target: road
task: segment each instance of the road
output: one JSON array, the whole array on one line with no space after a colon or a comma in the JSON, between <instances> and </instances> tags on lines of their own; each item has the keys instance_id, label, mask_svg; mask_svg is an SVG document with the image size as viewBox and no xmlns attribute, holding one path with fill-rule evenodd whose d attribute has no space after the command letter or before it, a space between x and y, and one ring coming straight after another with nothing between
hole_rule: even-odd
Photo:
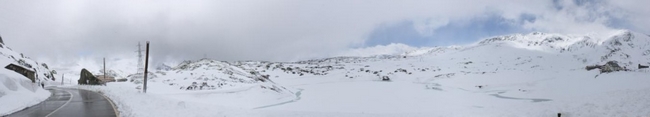
<instances>
[{"instance_id":1,"label":"road","mask_svg":"<svg viewBox=\"0 0 650 117\"><path fill-rule=\"evenodd\" d=\"M7 117L115 117L118 115L112 103L102 95L98 93L90 91L73 89L62 89L57 88L48 90L53 94L47 100L36 105L10 115Z\"/></svg>"}]
</instances>

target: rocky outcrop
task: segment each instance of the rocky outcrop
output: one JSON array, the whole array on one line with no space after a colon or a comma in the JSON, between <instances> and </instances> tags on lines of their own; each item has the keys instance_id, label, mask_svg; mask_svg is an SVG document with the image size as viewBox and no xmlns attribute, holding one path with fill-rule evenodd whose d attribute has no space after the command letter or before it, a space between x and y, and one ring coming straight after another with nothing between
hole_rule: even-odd
<instances>
[{"instance_id":1,"label":"rocky outcrop","mask_svg":"<svg viewBox=\"0 0 650 117\"><path fill-rule=\"evenodd\" d=\"M14 64L10 64L5 67L5 68L16 72L24 76L32 81L32 83L35 83L35 79L36 79L35 75L35 71L33 71L29 69L27 69L21 66Z\"/></svg>"},{"instance_id":2,"label":"rocky outcrop","mask_svg":"<svg viewBox=\"0 0 650 117\"><path fill-rule=\"evenodd\" d=\"M80 75L80 79L78 80L78 84L81 85L99 85L103 83L98 79L91 73L87 70L86 69L82 69Z\"/></svg>"},{"instance_id":3,"label":"rocky outcrop","mask_svg":"<svg viewBox=\"0 0 650 117\"><path fill-rule=\"evenodd\" d=\"M383 81L390 81L390 78L387 76L382 76L381 79Z\"/></svg>"},{"instance_id":4,"label":"rocky outcrop","mask_svg":"<svg viewBox=\"0 0 650 117\"><path fill-rule=\"evenodd\" d=\"M638 69L642 69L649 68L649 66L645 66L640 64L638 64Z\"/></svg>"},{"instance_id":5,"label":"rocky outcrop","mask_svg":"<svg viewBox=\"0 0 650 117\"><path fill-rule=\"evenodd\" d=\"M612 72L625 70L625 69L619 66L617 61L608 61L606 64L601 67L600 72L603 73L607 73Z\"/></svg>"},{"instance_id":6,"label":"rocky outcrop","mask_svg":"<svg viewBox=\"0 0 650 117\"><path fill-rule=\"evenodd\" d=\"M589 71L595 69L600 69L600 73L607 73L619 71L623 71L627 69L620 67L620 66L617 61L608 61L606 64L602 65L598 65L586 66L585 69Z\"/></svg>"},{"instance_id":7,"label":"rocky outcrop","mask_svg":"<svg viewBox=\"0 0 650 117\"><path fill-rule=\"evenodd\" d=\"M586 66L585 69L589 71L595 69L599 69L603 66L599 65L592 65L590 66Z\"/></svg>"}]
</instances>

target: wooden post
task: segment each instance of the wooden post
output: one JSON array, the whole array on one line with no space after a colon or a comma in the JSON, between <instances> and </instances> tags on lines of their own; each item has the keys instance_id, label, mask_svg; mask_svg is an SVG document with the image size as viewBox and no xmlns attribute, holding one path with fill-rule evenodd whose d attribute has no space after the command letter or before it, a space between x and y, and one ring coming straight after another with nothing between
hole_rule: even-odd
<instances>
[{"instance_id":1,"label":"wooden post","mask_svg":"<svg viewBox=\"0 0 650 117\"><path fill-rule=\"evenodd\" d=\"M148 66L149 50L149 41L147 41L146 44L146 55L145 59L144 74L144 82L143 93L146 93L147 87L147 82L148 70Z\"/></svg>"}]
</instances>

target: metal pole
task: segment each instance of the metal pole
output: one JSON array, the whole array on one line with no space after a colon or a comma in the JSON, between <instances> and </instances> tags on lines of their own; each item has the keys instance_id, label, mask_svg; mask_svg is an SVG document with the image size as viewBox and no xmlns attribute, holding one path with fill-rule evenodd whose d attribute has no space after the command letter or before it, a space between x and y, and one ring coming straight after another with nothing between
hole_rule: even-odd
<instances>
[{"instance_id":1,"label":"metal pole","mask_svg":"<svg viewBox=\"0 0 650 117\"><path fill-rule=\"evenodd\" d=\"M147 41L146 44L146 51L145 64L144 68L145 66L144 70L145 68L144 73L144 83L143 92L146 93L147 85L148 68L148 64L149 52L149 41Z\"/></svg>"},{"instance_id":2,"label":"metal pole","mask_svg":"<svg viewBox=\"0 0 650 117\"><path fill-rule=\"evenodd\" d=\"M104 65L103 74L103 78L101 79L106 80L106 61L105 60L107 59L103 58L103 67Z\"/></svg>"}]
</instances>

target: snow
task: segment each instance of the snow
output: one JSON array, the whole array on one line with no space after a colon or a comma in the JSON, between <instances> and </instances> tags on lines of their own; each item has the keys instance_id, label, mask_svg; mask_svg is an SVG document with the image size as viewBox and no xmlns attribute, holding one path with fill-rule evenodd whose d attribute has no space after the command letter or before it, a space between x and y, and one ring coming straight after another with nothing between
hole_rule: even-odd
<instances>
[{"instance_id":1,"label":"snow","mask_svg":"<svg viewBox=\"0 0 650 117\"><path fill-rule=\"evenodd\" d=\"M638 46L630 47L623 47L621 54L627 54L634 57L620 57L616 56L602 60L601 56L609 51L607 42L618 40L629 31L619 31L618 35L613 35L604 41L602 45L577 51L563 52L558 50L564 47L574 46L577 42L585 40L584 36L563 36L555 33L550 36L566 38L566 42L535 46L524 45L515 40L525 40L540 41L549 36L517 36L514 41L507 41L463 47L446 51L423 54L419 52L413 56L405 58L365 62L351 62L345 65L347 71L331 71L330 75L274 79L278 84L302 89L301 101L273 107L264 108L264 110L283 110L334 113L340 112L353 113L366 113L409 116L416 113L425 116L554 116L558 113L571 116L641 116L650 114L648 99L643 98L649 89L648 70L637 70L604 74L600 74L596 71L585 71L584 66L592 64L601 64L610 60L616 60L630 65L645 64L648 60L640 54L647 46L650 38L636 33L631 42ZM398 72L390 75L392 82L378 82L378 77L371 74L357 71L362 68L368 70L390 72L400 68L408 70L411 74ZM346 79L345 75L358 77ZM626 99L634 99L633 103L629 103ZM588 59L586 63L581 60ZM444 77L434 77L440 75Z\"/></svg>"},{"instance_id":2,"label":"snow","mask_svg":"<svg viewBox=\"0 0 650 117\"><path fill-rule=\"evenodd\" d=\"M150 79L147 93L143 93L138 89L142 84L130 82L119 82L109 83L105 86L65 86L69 88L77 88L96 91L104 94L115 102L122 116L131 117L202 116L347 116L355 117L398 116L555 116L560 113L565 116L645 116L650 115L650 78L650 69L636 69L637 64L650 65L650 55L646 54L650 47L650 36L625 30L604 34L571 35L538 33L507 35L491 38L469 45L461 46L412 48L393 45L378 48L381 52L363 57L339 57L309 60L296 62L278 62L248 61L228 62L205 59L184 62L174 67L153 72L157 77ZM588 71L584 69L586 65L603 64L609 61L616 61L630 70L602 74L597 70ZM202 90L185 90L194 82L200 83L205 82L216 87ZM380 81L383 76L389 77L391 81Z\"/></svg>"},{"instance_id":3,"label":"snow","mask_svg":"<svg viewBox=\"0 0 650 117\"><path fill-rule=\"evenodd\" d=\"M4 56L0 56L0 64L3 68L0 69L0 116L2 116L10 114L39 103L45 100L49 97L51 93L49 91L45 90L38 84L34 83L26 77L13 71L4 68L4 66L8 65L11 63L19 65L16 61L10 57L19 57L21 55L7 48L2 43L3 48L0 48L0 52ZM44 74L40 71L45 71L49 72L48 68L43 68L38 64L34 61L27 58L20 58L25 61L25 63L33 65L37 70L37 74ZM50 79L46 78L43 75L38 77L37 82L49 83Z\"/></svg>"},{"instance_id":4,"label":"snow","mask_svg":"<svg viewBox=\"0 0 650 117\"><path fill-rule=\"evenodd\" d=\"M31 81L18 74L14 74L10 73L11 71L2 70L0 73L0 82L3 82L0 85L0 104L3 106L0 106L0 116L8 115L8 114L22 110L24 108L32 106L37 104L43 101L49 97L51 93L43 89L38 85L31 83Z\"/></svg>"}]
</instances>

